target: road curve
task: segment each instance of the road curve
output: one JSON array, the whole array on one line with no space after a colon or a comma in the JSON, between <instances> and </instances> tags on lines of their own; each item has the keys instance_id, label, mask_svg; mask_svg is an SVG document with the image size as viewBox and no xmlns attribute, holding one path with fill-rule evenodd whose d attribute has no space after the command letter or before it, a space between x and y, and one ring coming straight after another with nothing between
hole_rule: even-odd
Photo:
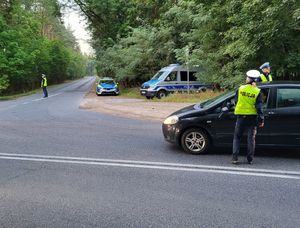
<instances>
[{"instance_id":1,"label":"road curve","mask_svg":"<svg viewBox=\"0 0 300 228\"><path fill-rule=\"evenodd\" d=\"M300 227L300 202L299 198L300 182L300 170L299 155L292 151L258 151L253 167L245 164L234 168L230 163L230 149L217 150L210 154L202 156L195 156L186 154L176 147L164 142L161 131L161 123L122 118L105 114L89 112L78 108L84 96L94 84L94 77L86 78L49 89L49 98L41 98L42 94L35 94L12 101L0 102L0 196L1 200L0 227Z\"/></svg>"}]
</instances>

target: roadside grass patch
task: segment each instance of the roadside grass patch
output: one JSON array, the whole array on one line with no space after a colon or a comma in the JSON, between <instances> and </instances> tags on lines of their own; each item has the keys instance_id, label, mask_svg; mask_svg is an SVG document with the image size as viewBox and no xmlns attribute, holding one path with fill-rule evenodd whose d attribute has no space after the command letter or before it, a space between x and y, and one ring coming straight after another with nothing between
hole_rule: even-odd
<instances>
[{"instance_id":1,"label":"roadside grass patch","mask_svg":"<svg viewBox=\"0 0 300 228\"><path fill-rule=\"evenodd\" d=\"M139 89L141 88L137 87L133 87L135 88L121 88L120 91L121 96L131 98L143 98L147 99L141 95L140 96L140 91Z\"/></svg>"},{"instance_id":2,"label":"roadside grass patch","mask_svg":"<svg viewBox=\"0 0 300 228\"><path fill-rule=\"evenodd\" d=\"M38 90L34 90L32 91L26 92L17 94L4 96L0 96L0 101L2 101L13 100L21 97L30 95L34 94L38 92Z\"/></svg>"},{"instance_id":3,"label":"roadside grass patch","mask_svg":"<svg viewBox=\"0 0 300 228\"><path fill-rule=\"evenodd\" d=\"M0 101L4 101L13 100L17 99L21 97L28 96L34 94L40 94L42 95L43 93L41 88L36 88L38 89L34 89L30 91L25 91L27 92L20 93L9 95L0 96ZM63 83L55 84L49 86L46 88L51 88L55 86L67 83L78 80L76 79L74 80L65 80Z\"/></svg>"},{"instance_id":4,"label":"roadside grass patch","mask_svg":"<svg viewBox=\"0 0 300 228\"><path fill-rule=\"evenodd\" d=\"M197 92L189 93L174 93L170 94L166 97L161 99L154 98L153 100L155 101L168 102L189 103L197 103L213 98L225 92L221 91L216 91L208 90L206 91Z\"/></svg>"},{"instance_id":5,"label":"roadside grass patch","mask_svg":"<svg viewBox=\"0 0 300 228\"><path fill-rule=\"evenodd\" d=\"M185 92L186 93L180 93L178 92L170 94L166 97L161 99L159 99L155 97L152 99L146 101L157 102L164 102L185 103L196 103L212 98L221 94L225 92L223 91L216 91L208 90L206 91L196 92L192 92L189 94ZM134 87L136 88L129 88L121 89L121 96L124 97L133 98L146 99L144 96L140 95L139 87Z\"/></svg>"}]
</instances>

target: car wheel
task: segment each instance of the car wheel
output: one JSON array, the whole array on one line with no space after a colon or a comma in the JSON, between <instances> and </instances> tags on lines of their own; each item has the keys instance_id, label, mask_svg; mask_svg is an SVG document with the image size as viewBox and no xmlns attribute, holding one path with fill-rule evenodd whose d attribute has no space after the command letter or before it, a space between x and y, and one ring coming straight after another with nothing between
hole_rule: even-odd
<instances>
[{"instance_id":1,"label":"car wheel","mask_svg":"<svg viewBox=\"0 0 300 228\"><path fill-rule=\"evenodd\" d=\"M209 148L210 144L210 142L207 134L203 131L197 128L193 128L186 130L183 134L181 138L181 145L184 150L189 153L194 154L203 154L207 152Z\"/></svg>"},{"instance_id":2,"label":"car wheel","mask_svg":"<svg viewBox=\"0 0 300 228\"><path fill-rule=\"evenodd\" d=\"M157 92L157 98L159 99L163 98L167 96L167 92L165 90L161 90Z\"/></svg>"},{"instance_id":3,"label":"car wheel","mask_svg":"<svg viewBox=\"0 0 300 228\"><path fill-rule=\"evenodd\" d=\"M148 100L151 99L151 96L146 96L146 97Z\"/></svg>"}]
</instances>

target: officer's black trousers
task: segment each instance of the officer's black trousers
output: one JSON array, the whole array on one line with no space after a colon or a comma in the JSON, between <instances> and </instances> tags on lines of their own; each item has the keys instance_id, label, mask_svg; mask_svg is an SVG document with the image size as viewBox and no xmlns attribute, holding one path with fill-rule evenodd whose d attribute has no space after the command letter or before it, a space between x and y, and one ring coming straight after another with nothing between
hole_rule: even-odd
<instances>
[{"instance_id":1,"label":"officer's black trousers","mask_svg":"<svg viewBox=\"0 0 300 228\"><path fill-rule=\"evenodd\" d=\"M48 97L48 96L47 88L46 87L42 87L44 95L44 97Z\"/></svg>"},{"instance_id":2,"label":"officer's black trousers","mask_svg":"<svg viewBox=\"0 0 300 228\"><path fill-rule=\"evenodd\" d=\"M235 127L234 137L233 144L233 156L238 156L240 149L240 145L243 134L246 130L247 134L247 159L251 161L253 160L254 153L255 149L255 140L257 129L257 116L255 115L238 115Z\"/></svg>"}]
</instances>

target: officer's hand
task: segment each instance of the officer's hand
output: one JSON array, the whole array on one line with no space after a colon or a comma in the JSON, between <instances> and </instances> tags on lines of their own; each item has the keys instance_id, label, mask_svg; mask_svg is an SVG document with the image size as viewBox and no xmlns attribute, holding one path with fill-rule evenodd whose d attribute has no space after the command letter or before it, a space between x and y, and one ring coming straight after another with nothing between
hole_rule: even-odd
<instances>
[{"instance_id":1,"label":"officer's hand","mask_svg":"<svg viewBox=\"0 0 300 228\"><path fill-rule=\"evenodd\" d=\"M264 126L264 122L263 122L259 124L259 128L265 127Z\"/></svg>"}]
</instances>

